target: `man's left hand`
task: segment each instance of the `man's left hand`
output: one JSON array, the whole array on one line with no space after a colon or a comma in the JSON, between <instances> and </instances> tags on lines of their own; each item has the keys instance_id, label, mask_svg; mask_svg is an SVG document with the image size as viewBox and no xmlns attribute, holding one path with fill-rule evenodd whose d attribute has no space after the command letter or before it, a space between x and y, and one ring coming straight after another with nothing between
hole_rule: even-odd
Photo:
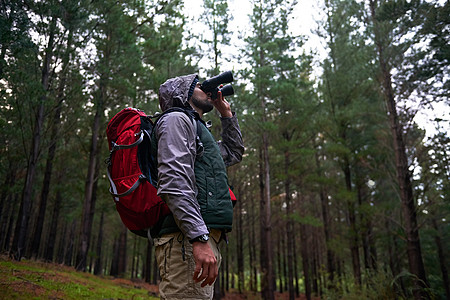
<instances>
[{"instance_id":1,"label":"man's left hand","mask_svg":"<svg viewBox=\"0 0 450 300\"><path fill-rule=\"evenodd\" d=\"M232 114L230 105L225 99L223 96L221 91L220 90L217 94L217 99L213 100L213 104L214 106L221 115L221 117L225 118L228 117L232 117Z\"/></svg>"}]
</instances>

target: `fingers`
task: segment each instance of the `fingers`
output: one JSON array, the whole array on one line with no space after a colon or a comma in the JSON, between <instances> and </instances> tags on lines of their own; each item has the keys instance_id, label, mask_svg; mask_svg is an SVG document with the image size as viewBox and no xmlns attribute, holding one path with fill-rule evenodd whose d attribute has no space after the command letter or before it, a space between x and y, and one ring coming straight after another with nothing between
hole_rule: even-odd
<instances>
[{"instance_id":1,"label":"fingers","mask_svg":"<svg viewBox=\"0 0 450 300\"><path fill-rule=\"evenodd\" d=\"M221 91L220 90L217 94L217 99L213 100L213 104L222 117L230 117L232 116L231 109L230 105L223 96Z\"/></svg>"},{"instance_id":2,"label":"fingers","mask_svg":"<svg viewBox=\"0 0 450 300\"><path fill-rule=\"evenodd\" d=\"M218 269L217 260L213 252L208 244L198 243L193 243L193 252L196 265L193 276L193 280L197 283L201 282L202 287L213 284L218 274Z\"/></svg>"},{"instance_id":3,"label":"fingers","mask_svg":"<svg viewBox=\"0 0 450 300\"><path fill-rule=\"evenodd\" d=\"M216 258L215 260L215 256L213 260L206 261L202 263L201 262L197 262L193 277L194 281L197 283L202 282L201 287L205 287L207 285L212 285L217 277L218 273L218 268Z\"/></svg>"}]
</instances>

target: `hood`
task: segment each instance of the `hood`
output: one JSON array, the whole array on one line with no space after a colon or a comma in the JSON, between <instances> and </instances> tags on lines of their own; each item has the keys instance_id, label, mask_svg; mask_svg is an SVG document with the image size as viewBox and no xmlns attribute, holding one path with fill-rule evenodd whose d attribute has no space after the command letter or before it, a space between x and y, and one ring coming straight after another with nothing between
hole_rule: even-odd
<instances>
[{"instance_id":1,"label":"hood","mask_svg":"<svg viewBox=\"0 0 450 300\"><path fill-rule=\"evenodd\" d=\"M190 74L169 79L167 81L160 85L159 92L159 101L161 109L163 112L173 107L184 107L189 106L188 99L188 95L190 87L194 80L199 78L197 74Z\"/></svg>"}]
</instances>

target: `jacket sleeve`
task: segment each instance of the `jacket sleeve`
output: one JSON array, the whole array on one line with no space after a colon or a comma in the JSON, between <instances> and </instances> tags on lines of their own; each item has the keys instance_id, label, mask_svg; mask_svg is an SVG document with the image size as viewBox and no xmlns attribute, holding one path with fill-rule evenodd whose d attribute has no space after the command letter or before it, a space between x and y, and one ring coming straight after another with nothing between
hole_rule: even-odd
<instances>
[{"instance_id":1,"label":"jacket sleeve","mask_svg":"<svg viewBox=\"0 0 450 300\"><path fill-rule=\"evenodd\" d=\"M186 114L179 112L173 112L163 116L157 123L156 130L156 135L158 142L158 195L164 199L172 213L179 228L188 239L192 239L203 234L207 234L208 230L204 222L200 212L200 207L196 199L196 187L194 169L194 165L196 154L196 133L192 122Z\"/></svg>"},{"instance_id":2,"label":"jacket sleeve","mask_svg":"<svg viewBox=\"0 0 450 300\"><path fill-rule=\"evenodd\" d=\"M242 158L244 151L244 147L242 135L240 129L237 118L233 111L233 116L228 118L221 118L222 128L222 132L221 134L222 140L218 142L219 148L224 161L226 166L228 167L240 162Z\"/></svg>"}]
</instances>

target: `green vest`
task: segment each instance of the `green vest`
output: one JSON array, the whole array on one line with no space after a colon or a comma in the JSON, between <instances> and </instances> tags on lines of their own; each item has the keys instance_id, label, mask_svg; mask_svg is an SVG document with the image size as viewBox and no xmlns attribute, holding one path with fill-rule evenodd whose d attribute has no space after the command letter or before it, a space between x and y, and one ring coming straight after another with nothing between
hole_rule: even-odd
<instances>
[{"instance_id":1,"label":"green vest","mask_svg":"<svg viewBox=\"0 0 450 300\"><path fill-rule=\"evenodd\" d=\"M203 123L197 122L197 126L201 126L201 132L200 139L203 144L204 150L201 156L198 155L195 162L194 169L196 180L196 184L198 191L197 200L200 206L202 216L208 228L225 230L227 232L232 230L233 208L230 197L226 167L217 144L213 136ZM162 220L159 226L152 231L152 236L156 236L169 233L180 231L176 224L172 214Z\"/></svg>"}]
</instances>

